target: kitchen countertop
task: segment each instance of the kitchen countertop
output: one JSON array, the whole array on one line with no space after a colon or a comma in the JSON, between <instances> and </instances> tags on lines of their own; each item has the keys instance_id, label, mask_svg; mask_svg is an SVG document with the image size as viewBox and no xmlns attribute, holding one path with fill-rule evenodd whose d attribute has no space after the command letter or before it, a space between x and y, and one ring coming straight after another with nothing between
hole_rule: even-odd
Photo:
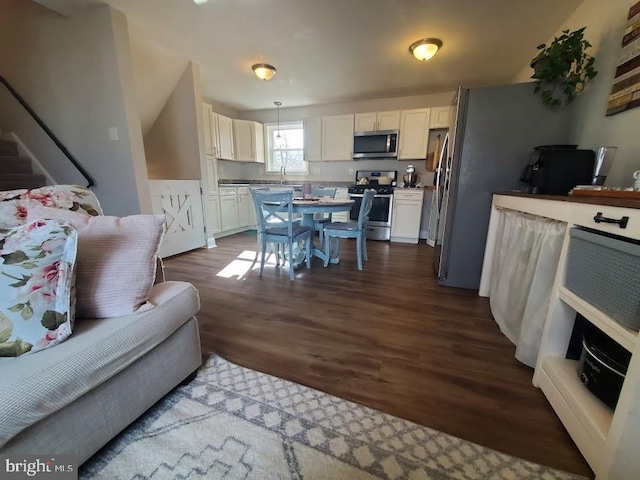
<instances>
[{"instance_id":1,"label":"kitchen countertop","mask_svg":"<svg viewBox=\"0 0 640 480\"><path fill-rule=\"evenodd\" d=\"M297 181L295 182L286 181L281 184L276 180L252 180L230 179L220 179L218 183L219 186L238 186L261 185L279 186L288 187L286 186L295 187L301 187L304 182ZM353 184L353 182L337 181L310 181L309 183L314 187L330 187L347 188Z\"/></svg>"},{"instance_id":2,"label":"kitchen countertop","mask_svg":"<svg viewBox=\"0 0 640 480\"><path fill-rule=\"evenodd\" d=\"M496 192L495 194L521 197L570 202L592 204L628 208L640 209L640 200L634 199L617 198L596 196L592 197L586 196L566 196L539 194L535 194L520 192Z\"/></svg>"}]
</instances>

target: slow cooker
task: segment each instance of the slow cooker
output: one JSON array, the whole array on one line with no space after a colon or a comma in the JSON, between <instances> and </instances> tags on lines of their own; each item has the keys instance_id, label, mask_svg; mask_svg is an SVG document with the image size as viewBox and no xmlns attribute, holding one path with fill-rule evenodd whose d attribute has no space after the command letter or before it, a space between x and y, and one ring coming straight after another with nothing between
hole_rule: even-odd
<instances>
[{"instance_id":1,"label":"slow cooker","mask_svg":"<svg viewBox=\"0 0 640 480\"><path fill-rule=\"evenodd\" d=\"M578 376L587 389L608 406L613 409L616 405L623 385L631 355L631 353L622 347L608 336L589 323L583 337L583 347L578 366Z\"/></svg>"}]
</instances>

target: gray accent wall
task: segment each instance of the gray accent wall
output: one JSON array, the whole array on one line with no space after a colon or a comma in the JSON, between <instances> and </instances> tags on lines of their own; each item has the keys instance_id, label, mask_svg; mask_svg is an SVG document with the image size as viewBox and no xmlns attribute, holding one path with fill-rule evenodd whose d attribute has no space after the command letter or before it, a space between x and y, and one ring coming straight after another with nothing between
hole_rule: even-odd
<instances>
[{"instance_id":1,"label":"gray accent wall","mask_svg":"<svg viewBox=\"0 0 640 480\"><path fill-rule=\"evenodd\" d=\"M35 3L21 0L3 0L0 4L0 70L78 160L96 180L95 192L107 214L125 215L151 211L142 138L132 78L125 16L105 5L97 6L71 18L66 18ZM5 108L0 108L0 124L5 131L15 130L59 183L79 183L81 179L70 164L59 158L59 154L34 124L14 119ZM118 132L118 140L111 140L108 130L114 126ZM9 100L3 96L1 102Z\"/></svg>"}]
</instances>

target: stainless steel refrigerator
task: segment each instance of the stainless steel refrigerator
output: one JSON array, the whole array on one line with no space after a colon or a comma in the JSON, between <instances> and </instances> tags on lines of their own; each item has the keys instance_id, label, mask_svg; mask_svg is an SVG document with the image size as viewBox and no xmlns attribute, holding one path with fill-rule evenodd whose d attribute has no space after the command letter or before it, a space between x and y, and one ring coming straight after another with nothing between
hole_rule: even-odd
<instances>
[{"instance_id":1,"label":"stainless steel refrigerator","mask_svg":"<svg viewBox=\"0 0 640 480\"><path fill-rule=\"evenodd\" d=\"M534 94L534 83L523 83L502 86L470 89L460 87L454 100L448 134L443 145L435 178L436 188L433 201L437 203L437 221L434 257L434 265L440 285L472 289L477 289L479 285L493 194L522 188L520 177L522 170L530 162L535 146L568 143L571 112L570 106L553 111L542 105L540 97Z\"/></svg>"}]
</instances>

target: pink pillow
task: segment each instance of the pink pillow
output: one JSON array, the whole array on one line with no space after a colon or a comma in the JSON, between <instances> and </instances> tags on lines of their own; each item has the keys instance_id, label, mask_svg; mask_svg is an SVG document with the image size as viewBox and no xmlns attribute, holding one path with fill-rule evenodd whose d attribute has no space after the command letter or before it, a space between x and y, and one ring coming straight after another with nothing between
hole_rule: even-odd
<instances>
[{"instance_id":1,"label":"pink pillow","mask_svg":"<svg viewBox=\"0 0 640 480\"><path fill-rule=\"evenodd\" d=\"M39 219L51 219L70 222L78 230L78 247L76 281L76 318L102 318L122 316L150 309L154 306L146 303L155 278L156 260L163 232L164 215L134 215L122 218L110 216L91 216L78 212L41 206L36 206L28 211L28 221Z\"/></svg>"}]
</instances>

